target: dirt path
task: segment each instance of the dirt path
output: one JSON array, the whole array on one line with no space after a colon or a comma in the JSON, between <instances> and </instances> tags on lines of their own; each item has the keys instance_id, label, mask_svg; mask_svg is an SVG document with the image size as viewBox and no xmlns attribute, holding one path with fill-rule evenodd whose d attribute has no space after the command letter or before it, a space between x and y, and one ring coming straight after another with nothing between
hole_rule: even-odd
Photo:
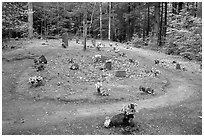
<instances>
[{"instance_id":1,"label":"dirt path","mask_svg":"<svg viewBox=\"0 0 204 137\"><path fill-rule=\"evenodd\" d=\"M36 102L29 98L15 92L15 86L18 79L32 63L28 60L17 61L11 62L3 61L3 67L2 72L3 84L2 103L3 119L2 124L3 134L94 134L122 134L117 129L113 132L105 129L93 127L85 130L77 129L80 120L84 121L85 119L86 126L90 124L94 125L101 125L106 115L112 115L119 112L122 105L130 102L128 101L123 101L101 104L63 104L58 102L48 101L44 101ZM191 104L190 110L196 110L191 117L192 121L195 121L197 127L196 132L192 131L186 132L188 134L199 134L203 131L199 127L201 120L196 117L201 114L202 99L201 96L202 78L201 74L198 70L198 65L190 61L187 72L170 69L166 69L159 66L154 66L154 59L161 59L166 58L175 60L175 58L161 53L157 53L153 51L140 49L126 50L120 47L122 51L135 58L143 64L160 68L162 75L168 79L170 85L165 88L166 94L154 98L136 101L135 101L138 105L139 114L138 119L142 115L150 113L155 116L149 119L156 117L161 116L163 112L169 112L166 110L161 110L161 108L168 108L173 106L172 113L175 113L174 109L181 105L185 106L185 107ZM37 54L42 54L48 55L55 53L57 56L60 52L60 47L52 46L51 47L45 46L44 48L35 46L41 44L36 42L31 44L25 49L3 54L3 57L10 58L16 54L22 54L31 52ZM170 131L163 130L161 133L155 132L155 128L149 128L153 134L171 134ZM187 129L173 129L173 134L181 134ZM150 134L150 131L145 130L143 132L139 132L135 134ZM148 120L148 116L140 118L144 120L139 122L143 123ZM67 123L75 123L71 126L67 127ZM151 110L159 110L155 113L151 112ZM159 124L161 129L164 124ZM185 61L176 58L177 61ZM147 124L143 124L146 130ZM172 120L176 121L175 116ZM69 48L77 48L72 46ZM177 126L176 124L170 127ZM84 128L85 124L81 127ZM193 99L194 103L191 102Z\"/></svg>"}]
</instances>

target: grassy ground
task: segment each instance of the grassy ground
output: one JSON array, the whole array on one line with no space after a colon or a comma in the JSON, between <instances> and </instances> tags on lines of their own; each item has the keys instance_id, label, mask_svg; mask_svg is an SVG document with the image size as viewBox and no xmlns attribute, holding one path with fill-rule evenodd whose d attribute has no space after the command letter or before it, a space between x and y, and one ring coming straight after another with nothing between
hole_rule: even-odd
<instances>
[{"instance_id":1,"label":"grassy ground","mask_svg":"<svg viewBox=\"0 0 204 137\"><path fill-rule=\"evenodd\" d=\"M89 48L84 52L81 44L76 44L71 40L67 49L61 48L59 40L49 40L47 45L41 45L42 40L33 40L31 41L22 41L18 49L7 50L3 50L2 57L2 126L3 134L98 134L191 134L202 134L202 120L198 116L202 116L202 99L201 94L202 80L200 66L194 62L189 62L174 56L169 56L149 50L137 49L124 49L122 44L119 43L120 53L125 53L126 57L121 57L108 46L108 42L102 41L106 46L101 52L93 48ZM106 129L102 126L106 116L112 116L118 113L123 105L132 102L137 102L139 111L134 119L135 127L119 127ZM98 54L103 55L113 60L113 69L108 71L103 71L99 70L105 65L102 63L93 63L92 57ZM33 58L44 54L48 61L45 70L37 72L33 67ZM44 79L44 85L36 88L30 86L28 82L29 76L41 75ZM96 94L95 83L99 80L103 80L103 85L105 89L110 89L110 96L100 96ZM153 88L156 91L154 96L142 93L138 90L140 85ZM115 70L127 70L128 78L119 78L115 77ZM70 64L67 60L73 58L74 62L79 64L79 70L70 70ZM162 73L156 77L150 76L146 73L154 67ZM179 62L188 71L176 70L172 61ZM163 60L162 65L154 65L154 59L158 59ZM128 61L130 58L135 60L140 64L133 64ZM8 44L16 44L14 42ZM87 45L90 45L90 40Z\"/></svg>"}]
</instances>

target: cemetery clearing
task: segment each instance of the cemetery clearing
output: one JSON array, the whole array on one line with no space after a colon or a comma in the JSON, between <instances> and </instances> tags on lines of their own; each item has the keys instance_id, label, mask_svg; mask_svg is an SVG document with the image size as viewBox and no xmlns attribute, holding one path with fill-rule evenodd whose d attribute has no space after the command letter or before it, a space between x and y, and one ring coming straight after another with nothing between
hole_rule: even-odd
<instances>
[{"instance_id":1,"label":"cemetery clearing","mask_svg":"<svg viewBox=\"0 0 204 137\"><path fill-rule=\"evenodd\" d=\"M74 40L70 41L66 48L62 48L60 40L48 40L46 44L42 44L43 40L35 40L19 43L20 47L2 51L2 134L61 134L65 135L70 134L78 135L91 134L109 135L114 134L134 134L138 135L147 134L202 134L202 119L198 116L202 116L202 71L196 62L185 60L177 56L167 55L146 49L146 50L137 48L127 49L120 42L117 51L110 47L108 41L101 41L105 46L98 50L92 47L92 43L89 39L87 43L88 46L87 51L83 51L83 44L77 44ZM131 102L138 103L136 115L134 119L135 127L122 127L104 128L103 125L106 116L111 116L118 114L123 105ZM47 62L42 70L36 71L33 60L44 54ZM40 76L43 78L43 84L34 88L29 82L29 77ZM98 81L102 82L102 87L110 95L106 96L98 95L95 85ZM140 86L154 90L154 94L146 90L139 90ZM177 70L177 64L173 63L175 61L181 63L181 68ZM99 59L94 60L96 55L101 55ZM163 63L155 63L156 58ZM105 65L106 61L110 63Z\"/></svg>"}]
</instances>

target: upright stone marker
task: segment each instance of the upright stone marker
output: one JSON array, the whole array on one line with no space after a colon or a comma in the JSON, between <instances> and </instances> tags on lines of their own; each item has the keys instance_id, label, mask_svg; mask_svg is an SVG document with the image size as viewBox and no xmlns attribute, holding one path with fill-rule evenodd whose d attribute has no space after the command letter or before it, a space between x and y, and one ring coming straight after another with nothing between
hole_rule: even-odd
<instances>
[{"instance_id":1,"label":"upright stone marker","mask_svg":"<svg viewBox=\"0 0 204 137\"><path fill-rule=\"evenodd\" d=\"M111 60L108 60L107 62L106 60L105 67L107 70L111 70L112 68L112 64Z\"/></svg>"},{"instance_id":2,"label":"upright stone marker","mask_svg":"<svg viewBox=\"0 0 204 137\"><path fill-rule=\"evenodd\" d=\"M66 32L62 34L62 43L65 45L61 45L65 48L69 47L68 46L68 33Z\"/></svg>"}]
</instances>

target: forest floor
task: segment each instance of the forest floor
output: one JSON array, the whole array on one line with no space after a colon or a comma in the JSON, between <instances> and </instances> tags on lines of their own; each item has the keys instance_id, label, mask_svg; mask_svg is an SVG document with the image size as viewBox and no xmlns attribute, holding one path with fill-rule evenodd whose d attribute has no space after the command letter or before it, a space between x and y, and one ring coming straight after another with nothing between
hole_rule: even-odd
<instances>
[{"instance_id":1,"label":"forest floor","mask_svg":"<svg viewBox=\"0 0 204 137\"><path fill-rule=\"evenodd\" d=\"M34 134L47 135L54 134L67 135L65 134L84 135L91 134L108 135L117 134L124 135L128 134L147 135L154 134L171 135L202 134L202 71L198 63L185 60L180 57L176 56L167 55L146 49L140 49L136 48L128 49L124 48L122 44L119 44L120 53L125 53L126 56L120 56L112 50L107 41L102 41L106 45L100 52L93 48L89 48L84 53L82 44L76 44L74 40L69 42L69 47L65 49L61 47L59 40L48 40L48 44L42 45L43 40L32 40L30 41L15 41L7 44L18 46L16 49L2 50L2 134L7 135L13 134L17 135L22 134ZM106 116L112 116L119 113L123 105L134 102L138 103L137 112L134 119L135 127L118 127L104 128L103 125ZM103 55L113 61L113 70L104 71L100 70L104 63L93 63L92 57L98 54ZM48 61L45 69L38 72L33 68L33 58L45 55ZM110 96L101 96L97 95L95 84L102 75L104 80L103 85L105 89L110 89ZM41 75L45 80L45 85L38 87L30 87L28 80L30 76ZM141 93L139 90L140 85L153 88L155 91L155 95ZM128 77L122 78L115 77L115 70L128 70ZM70 64L67 60L73 58L74 62L79 63L80 70L70 70ZM159 76L153 77L149 75L151 68L157 68L161 73ZM179 62L183 68L185 66L185 71L176 69L174 61ZM162 64L155 65L154 60L157 59L162 60ZM132 63L128 62L130 58L135 60L139 63ZM90 40L87 45L90 45Z\"/></svg>"}]
</instances>

